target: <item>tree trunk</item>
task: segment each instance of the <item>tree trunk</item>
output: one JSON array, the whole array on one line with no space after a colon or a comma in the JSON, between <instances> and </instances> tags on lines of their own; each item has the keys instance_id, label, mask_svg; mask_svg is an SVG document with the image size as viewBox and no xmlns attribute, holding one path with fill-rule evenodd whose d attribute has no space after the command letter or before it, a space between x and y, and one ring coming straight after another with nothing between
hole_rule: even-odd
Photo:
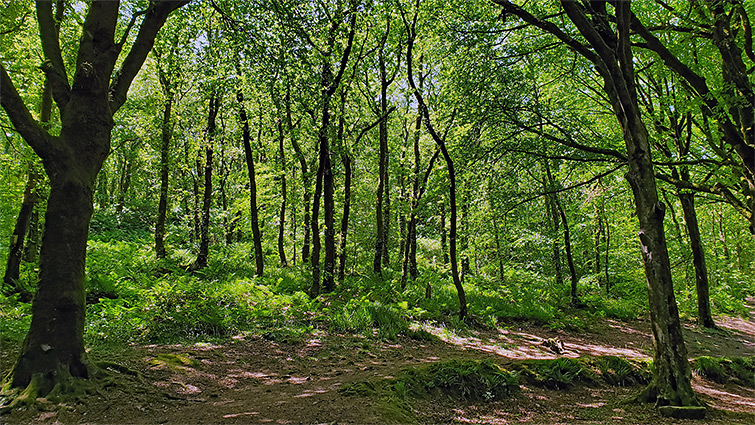
<instances>
[{"instance_id":1,"label":"tree trunk","mask_svg":"<svg viewBox=\"0 0 755 425\"><path fill-rule=\"evenodd\" d=\"M100 161L82 161L75 159L64 161L46 161L45 167L50 177L51 189L47 209L41 255L39 283L32 307L32 322L14 369L11 383L12 387L25 387L33 383L37 394L41 396L50 392L55 385L72 377L87 378L89 374L89 365L86 359L83 337L85 317L84 269L89 223L93 210L93 194L97 173L107 153L98 148ZM97 147L109 146L109 127L104 134L98 134Z\"/></svg>"},{"instance_id":2,"label":"tree trunk","mask_svg":"<svg viewBox=\"0 0 755 425\"><path fill-rule=\"evenodd\" d=\"M45 197L45 195L39 195L31 214L25 244L24 260L29 263L36 263L38 258L40 234L39 229L39 211L41 207L39 201ZM39 187L36 191L40 191Z\"/></svg>"},{"instance_id":3,"label":"tree trunk","mask_svg":"<svg viewBox=\"0 0 755 425\"><path fill-rule=\"evenodd\" d=\"M172 136L171 115L173 98L169 95L166 99L163 110L162 131L162 141L160 155L160 196L158 206L158 214L155 229L155 251L157 260L167 257L164 243L166 216L167 218L170 160L170 144Z\"/></svg>"},{"instance_id":4,"label":"tree trunk","mask_svg":"<svg viewBox=\"0 0 755 425\"><path fill-rule=\"evenodd\" d=\"M288 87L285 99L286 113L286 121L291 140L292 146L300 165L302 177L303 191L304 221L303 225L304 231L304 238L302 248L302 262L306 264L310 258L310 231L311 227L310 218L312 204L310 203L311 179L311 174L308 169L307 162L295 133L292 118L291 110L290 87Z\"/></svg>"},{"instance_id":5,"label":"tree trunk","mask_svg":"<svg viewBox=\"0 0 755 425\"><path fill-rule=\"evenodd\" d=\"M598 275L598 283L601 287L602 280L601 271L602 273L601 262L602 253L601 250L601 241L605 238L604 227L603 219L601 214L596 205L594 211L596 218L596 231L593 237L594 255L594 265L593 269L595 274Z\"/></svg>"},{"instance_id":6,"label":"tree trunk","mask_svg":"<svg viewBox=\"0 0 755 425\"><path fill-rule=\"evenodd\" d=\"M682 209L690 240L693 258L693 264L695 269L698 311L698 324L703 327L710 328L715 328L715 324L711 312L709 293L709 285L704 251L699 229L694 200L694 194L690 193L681 193L678 195L681 202Z\"/></svg>"},{"instance_id":7,"label":"tree trunk","mask_svg":"<svg viewBox=\"0 0 755 425\"><path fill-rule=\"evenodd\" d=\"M201 213L201 220L199 236L200 242L199 251L195 262L191 270L199 270L205 268L207 264L209 252L209 236L210 212L212 201L212 190L213 148L208 144L205 148L204 186L203 199Z\"/></svg>"},{"instance_id":8,"label":"tree trunk","mask_svg":"<svg viewBox=\"0 0 755 425\"><path fill-rule=\"evenodd\" d=\"M277 124L279 135L279 151L281 166L281 171L280 175L281 181L281 204L279 216L278 243L278 249L280 265L282 267L288 267L284 247L285 214L286 213L287 193L287 189L286 172L287 168L285 155L284 142L284 136L282 124L280 120Z\"/></svg>"},{"instance_id":9,"label":"tree trunk","mask_svg":"<svg viewBox=\"0 0 755 425\"><path fill-rule=\"evenodd\" d=\"M132 167L132 158L134 154L132 151L133 147L131 149L127 149L124 153L123 168L120 174L119 182L117 192L118 190L118 195L115 207L115 212L118 217L122 214L126 199L130 188Z\"/></svg>"},{"instance_id":10,"label":"tree trunk","mask_svg":"<svg viewBox=\"0 0 755 425\"><path fill-rule=\"evenodd\" d=\"M338 138L341 150L341 160L344 167L344 198L343 211L341 219L340 238L339 264L338 269L338 281L343 283L345 276L346 255L348 226L350 213L352 178L352 161L346 147L343 142L343 135L345 124L343 112L339 118ZM342 96L342 104L345 102Z\"/></svg>"},{"instance_id":11,"label":"tree trunk","mask_svg":"<svg viewBox=\"0 0 755 425\"><path fill-rule=\"evenodd\" d=\"M444 265L449 265L449 256L447 242L446 218L445 209L445 205L442 201L439 206L440 210L440 217L439 230L441 241L441 246L442 260Z\"/></svg>"},{"instance_id":12,"label":"tree trunk","mask_svg":"<svg viewBox=\"0 0 755 425\"><path fill-rule=\"evenodd\" d=\"M563 283L563 277L561 259L559 242L558 240L560 236L560 224L561 220L554 202L554 195L546 195L546 209L553 228L553 238L551 259L553 263L556 284L559 288Z\"/></svg>"},{"instance_id":13,"label":"tree trunk","mask_svg":"<svg viewBox=\"0 0 755 425\"><path fill-rule=\"evenodd\" d=\"M239 116L242 126L242 134L243 144L248 173L250 196L250 218L253 236L254 254L257 276L262 276L264 269L264 258L262 250L262 240L259 224L257 201L257 191L255 173L255 164L254 157L251 145L251 139L248 119L244 103L243 89L240 86L237 90L237 100L239 104Z\"/></svg>"},{"instance_id":14,"label":"tree trunk","mask_svg":"<svg viewBox=\"0 0 755 425\"><path fill-rule=\"evenodd\" d=\"M567 258L567 262L570 273L571 282L570 289L571 305L575 306L579 305L579 301L577 293L577 287L579 279L576 272L572 251L570 234L570 230L565 212L559 201L556 198L555 204L562 222L564 230L564 241L565 251Z\"/></svg>"},{"instance_id":15,"label":"tree trunk","mask_svg":"<svg viewBox=\"0 0 755 425\"><path fill-rule=\"evenodd\" d=\"M659 201L651 157L651 150L647 130L642 120L635 83L634 59L631 51L630 28L633 18L630 2L611 2L616 17L610 17L606 8L607 2L590 2L589 7L582 3L562 0L561 4L567 16L584 38L587 44L574 39L553 24L536 17L506 0L493 0L503 6L505 11L515 14L527 22L555 35L571 49L591 62L604 83L604 91L621 128L627 151L628 171L625 176L631 186L637 214L642 258L647 282L654 347L654 364L652 381L640 398L649 401L655 401L657 405L698 406L699 402L691 388L691 375L674 293L669 259L663 224L665 205Z\"/></svg>"},{"instance_id":16,"label":"tree trunk","mask_svg":"<svg viewBox=\"0 0 755 425\"><path fill-rule=\"evenodd\" d=\"M31 301L32 295L27 289L21 286L18 282L25 238L30 224L34 208L38 197L36 188L40 177L34 168L34 164L30 164L27 181L23 195L21 207L16 221L11 239L4 278L4 283L16 288L16 292L20 295L19 301L26 302Z\"/></svg>"},{"instance_id":17,"label":"tree trunk","mask_svg":"<svg viewBox=\"0 0 755 425\"><path fill-rule=\"evenodd\" d=\"M220 95L217 90L213 90L210 96L208 111L208 122L206 130L205 162L204 171L204 186L203 199L201 213L201 220L199 236L200 240L200 246L196 261L192 266L192 270L197 270L205 268L207 264L209 252L209 237L210 213L212 202L213 143L217 127L216 120L220 105Z\"/></svg>"}]
</instances>

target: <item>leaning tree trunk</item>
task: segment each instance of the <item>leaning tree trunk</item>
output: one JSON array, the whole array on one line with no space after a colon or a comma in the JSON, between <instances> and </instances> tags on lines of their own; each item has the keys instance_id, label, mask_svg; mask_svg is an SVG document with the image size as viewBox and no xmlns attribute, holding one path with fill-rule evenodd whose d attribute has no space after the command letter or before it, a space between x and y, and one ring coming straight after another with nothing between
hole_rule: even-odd
<instances>
[{"instance_id":1,"label":"leaning tree trunk","mask_svg":"<svg viewBox=\"0 0 755 425\"><path fill-rule=\"evenodd\" d=\"M694 194L690 193L681 193L678 195L681 202L684 218L688 232L693 258L693 264L695 269L698 312L698 324L703 327L710 328L714 328L715 324L711 312L709 293L709 285L704 251L699 229L694 200Z\"/></svg>"}]
</instances>

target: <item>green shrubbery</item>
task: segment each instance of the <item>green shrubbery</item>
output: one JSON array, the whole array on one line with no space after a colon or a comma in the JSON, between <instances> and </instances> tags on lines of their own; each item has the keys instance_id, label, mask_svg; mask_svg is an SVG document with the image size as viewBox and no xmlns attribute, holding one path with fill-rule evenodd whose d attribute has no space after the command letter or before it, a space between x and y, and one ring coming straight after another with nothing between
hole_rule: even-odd
<instances>
[{"instance_id":1,"label":"green shrubbery","mask_svg":"<svg viewBox=\"0 0 755 425\"><path fill-rule=\"evenodd\" d=\"M169 246L169 258L155 260L150 234L136 234L142 230L137 219L128 226L109 215L101 215L93 225L93 234L88 246L86 291L88 304L86 336L91 341L162 341L209 336L222 336L240 332L259 332L279 338L299 337L314 327L327 324L334 330L392 339L402 334L427 340L427 335L410 330L411 321L440 321L448 326L465 328L470 323L494 326L502 322L524 320L556 328L582 332L596 319L607 316L626 321L645 314L647 301L644 287L614 274L609 297L596 277L586 276L580 283L580 298L586 307L576 311L568 305L568 287L531 270L506 269L502 279L470 274L465 283L470 321L466 323L457 320L458 298L449 275L443 268L422 261L419 280L408 282L405 289L400 289L400 271L384 268L383 277L370 274L347 277L333 292L312 300L305 292L310 286L308 268L299 266L284 269L268 266L265 278L254 277L254 261L250 260L251 245L247 243L214 246L205 269L190 274L187 269L196 256L191 246ZM718 311L742 313L741 299L749 293L749 287L731 282L737 276L720 280L711 289L713 306ZM6 338L20 338L28 324L28 305L18 303L14 297L2 297L0 322ZM33 289L36 269L26 265L21 271L21 282ZM680 295L681 308L689 317L694 315L691 309ZM426 298L426 287L430 285L431 298Z\"/></svg>"}]
</instances>

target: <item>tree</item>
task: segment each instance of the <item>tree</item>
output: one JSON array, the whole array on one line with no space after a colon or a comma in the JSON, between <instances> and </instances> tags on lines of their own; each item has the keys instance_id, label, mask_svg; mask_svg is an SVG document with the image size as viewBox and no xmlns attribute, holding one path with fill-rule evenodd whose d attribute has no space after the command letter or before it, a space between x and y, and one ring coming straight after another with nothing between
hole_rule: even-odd
<instances>
[{"instance_id":1,"label":"tree","mask_svg":"<svg viewBox=\"0 0 755 425\"><path fill-rule=\"evenodd\" d=\"M463 320L466 316L467 311L466 296L459 275L457 256L457 214L456 191L456 176L453 161L446 146L445 137L438 134L431 121L428 107L413 77L412 58L414 44L417 36L416 27L419 10L419 0L416 1L415 8L415 13L410 23L402 8L402 17L407 34L407 79L417 101L419 110L421 114L427 130L437 145L446 163L449 181L450 224L449 239L449 254L451 265L452 280L457 291L459 302L459 318Z\"/></svg>"},{"instance_id":2,"label":"tree","mask_svg":"<svg viewBox=\"0 0 755 425\"><path fill-rule=\"evenodd\" d=\"M12 388L31 386L38 396L43 396L72 377L88 378L90 366L85 354L83 337L85 309L84 294L84 268L88 230L93 208L93 196L97 174L110 151L110 139L114 115L125 102L128 89L153 45L157 33L171 12L188 2L183 1L151 3L147 9L130 17L129 24L120 40L115 39L119 15L119 1L93 1L89 6L82 24L82 35L78 45L73 77L70 81L54 20L52 2L38 1L36 5L42 49L45 59L42 68L51 86L53 98L60 112L61 128L59 135L53 135L42 127L30 114L4 64L0 64L0 103L18 132L40 158L50 179L50 191L41 251L38 289L32 305L32 322L17 361L9 377ZM130 31L142 15L138 33L123 59L119 61Z\"/></svg>"},{"instance_id":3,"label":"tree","mask_svg":"<svg viewBox=\"0 0 755 425\"><path fill-rule=\"evenodd\" d=\"M604 83L604 89L621 128L626 146L629 171L625 176L632 190L640 228L639 233L642 256L647 282L654 343L654 370L652 382L644 393L644 398L649 401L656 401L657 405L698 406L699 402L693 392L690 383L691 376L673 289L670 264L663 225L665 205L658 200L648 134L639 109L630 39L630 28L633 18L630 1L613 3L615 14L609 18L606 2L594 2L589 5L567 1L561 1L564 12L587 43L578 40L550 21L539 18L505 0L494 0L508 14L513 14L528 23L553 35L575 52L592 63Z\"/></svg>"}]
</instances>

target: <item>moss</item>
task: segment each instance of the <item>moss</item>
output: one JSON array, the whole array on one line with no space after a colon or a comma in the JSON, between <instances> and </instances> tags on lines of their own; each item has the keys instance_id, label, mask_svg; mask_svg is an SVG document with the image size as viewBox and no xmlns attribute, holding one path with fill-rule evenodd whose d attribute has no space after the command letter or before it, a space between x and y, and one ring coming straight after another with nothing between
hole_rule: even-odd
<instances>
[{"instance_id":1,"label":"moss","mask_svg":"<svg viewBox=\"0 0 755 425\"><path fill-rule=\"evenodd\" d=\"M435 394L446 396L453 399L472 400L490 400L501 399L510 395L518 390L518 376L511 373L488 361L453 360L446 362L439 362L423 367L406 369L399 376L394 386L396 391L403 391L415 396L422 397Z\"/></svg>"},{"instance_id":2,"label":"moss","mask_svg":"<svg viewBox=\"0 0 755 425\"><path fill-rule=\"evenodd\" d=\"M614 356L603 356L589 357L527 360L513 363L510 368L518 371L523 379L531 384L551 389L566 389L578 383L594 384L601 381L614 386L629 386L646 384L650 381L651 375L648 364L640 361L631 361Z\"/></svg>"},{"instance_id":3,"label":"moss","mask_svg":"<svg viewBox=\"0 0 755 425\"><path fill-rule=\"evenodd\" d=\"M718 383L723 383L732 382L741 385L755 388L755 356L744 357L724 358L702 356L691 361L692 370L700 376Z\"/></svg>"},{"instance_id":4,"label":"moss","mask_svg":"<svg viewBox=\"0 0 755 425\"><path fill-rule=\"evenodd\" d=\"M651 375L647 364L635 361L631 361L615 356L602 356L593 358L591 363L596 367L604 381L610 385L619 386L631 386L645 384L649 383Z\"/></svg>"},{"instance_id":5,"label":"moss","mask_svg":"<svg viewBox=\"0 0 755 425\"><path fill-rule=\"evenodd\" d=\"M163 366L172 369L190 368L198 365L200 363L196 360L191 358L184 354L174 354L161 353L149 362L154 366Z\"/></svg>"},{"instance_id":6,"label":"moss","mask_svg":"<svg viewBox=\"0 0 755 425\"><path fill-rule=\"evenodd\" d=\"M578 359L568 358L560 358L556 359L548 359L526 360L513 366L521 371L521 376L529 382L536 385L551 389L563 389L572 386L576 381L581 382L594 382L597 378L596 374L583 362Z\"/></svg>"},{"instance_id":7,"label":"moss","mask_svg":"<svg viewBox=\"0 0 755 425\"><path fill-rule=\"evenodd\" d=\"M501 399L519 390L517 375L509 372L488 361L452 360L445 362L440 362L425 366L405 368L396 378L390 379L362 381L347 385L338 391L343 395L369 398L377 406L384 422L409 423L416 422L409 399L416 398L446 397L453 400L487 401Z\"/></svg>"}]
</instances>

